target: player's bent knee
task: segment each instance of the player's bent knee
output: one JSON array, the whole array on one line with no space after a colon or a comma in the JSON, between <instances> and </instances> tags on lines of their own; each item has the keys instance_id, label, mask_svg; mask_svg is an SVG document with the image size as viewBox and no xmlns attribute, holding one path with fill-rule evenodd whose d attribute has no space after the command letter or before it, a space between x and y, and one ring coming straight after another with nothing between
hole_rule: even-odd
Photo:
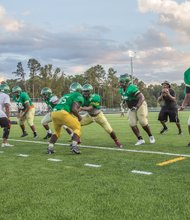
<instances>
[{"instance_id":1,"label":"player's bent knee","mask_svg":"<svg viewBox=\"0 0 190 220\"><path fill-rule=\"evenodd\" d=\"M133 121L130 122L129 120L129 125L130 127L134 127L138 125L137 124L136 122L131 122Z\"/></svg>"},{"instance_id":2,"label":"player's bent knee","mask_svg":"<svg viewBox=\"0 0 190 220\"><path fill-rule=\"evenodd\" d=\"M107 133L110 134L114 131L113 130L112 128L104 128Z\"/></svg>"},{"instance_id":3,"label":"player's bent knee","mask_svg":"<svg viewBox=\"0 0 190 220\"><path fill-rule=\"evenodd\" d=\"M73 132L80 137L81 135L81 130L79 129L75 129Z\"/></svg>"},{"instance_id":4,"label":"player's bent knee","mask_svg":"<svg viewBox=\"0 0 190 220\"><path fill-rule=\"evenodd\" d=\"M147 123L142 123L144 122L141 123L139 122L142 127L145 127L149 124Z\"/></svg>"},{"instance_id":5,"label":"player's bent knee","mask_svg":"<svg viewBox=\"0 0 190 220\"><path fill-rule=\"evenodd\" d=\"M148 120L139 120L140 125L143 127L147 126L148 124Z\"/></svg>"},{"instance_id":6,"label":"player's bent knee","mask_svg":"<svg viewBox=\"0 0 190 220\"><path fill-rule=\"evenodd\" d=\"M41 120L41 125L43 126L47 126L49 124L45 122L43 122Z\"/></svg>"},{"instance_id":7,"label":"player's bent knee","mask_svg":"<svg viewBox=\"0 0 190 220\"><path fill-rule=\"evenodd\" d=\"M60 138L61 134L61 132L55 132L54 135L56 135L57 138Z\"/></svg>"}]
</instances>

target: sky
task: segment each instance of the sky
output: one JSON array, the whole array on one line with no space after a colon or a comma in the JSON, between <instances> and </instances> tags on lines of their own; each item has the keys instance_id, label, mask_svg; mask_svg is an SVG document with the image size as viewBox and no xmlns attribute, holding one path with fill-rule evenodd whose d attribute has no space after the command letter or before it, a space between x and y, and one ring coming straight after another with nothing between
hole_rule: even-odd
<instances>
[{"instance_id":1,"label":"sky","mask_svg":"<svg viewBox=\"0 0 190 220\"><path fill-rule=\"evenodd\" d=\"M52 64L53 68L60 67L64 73L70 75L81 74L89 68L98 64L102 65L106 71L111 67L117 71L117 76L128 73L148 84L159 84L166 80L179 84L183 82L183 74L186 69L190 67L190 1L176 0L56 0L52 1L48 0L32 0L32 1L20 0L1 0L0 5L0 81L15 78L12 72L16 71L18 62L22 62L25 71L28 75L27 61L31 58L37 59L41 65ZM134 51L134 58L129 58L129 51ZM131 61L133 66L133 71L131 68Z\"/></svg>"}]
</instances>

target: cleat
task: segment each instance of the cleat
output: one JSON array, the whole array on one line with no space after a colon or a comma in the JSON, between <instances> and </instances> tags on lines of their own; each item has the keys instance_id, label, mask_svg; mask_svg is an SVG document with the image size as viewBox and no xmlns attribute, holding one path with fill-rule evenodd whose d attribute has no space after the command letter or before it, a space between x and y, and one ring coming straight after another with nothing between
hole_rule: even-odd
<instances>
[{"instance_id":1,"label":"cleat","mask_svg":"<svg viewBox=\"0 0 190 220\"><path fill-rule=\"evenodd\" d=\"M149 139L150 143L153 144L155 143L155 139L154 136L150 136Z\"/></svg>"},{"instance_id":2,"label":"cleat","mask_svg":"<svg viewBox=\"0 0 190 220\"><path fill-rule=\"evenodd\" d=\"M38 137L38 135L36 134L34 134L34 139L37 139Z\"/></svg>"},{"instance_id":3,"label":"cleat","mask_svg":"<svg viewBox=\"0 0 190 220\"><path fill-rule=\"evenodd\" d=\"M56 152L52 149L52 148L48 148L47 153L48 154L52 154Z\"/></svg>"},{"instance_id":4,"label":"cleat","mask_svg":"<svg viewBox=\"0 0 190 220\"><path fill-rule=\"evenodd\" d=\"M183 132L181 131L179 131L178 135L183 135Z\"/></svg>"},{"instance_id":5,"label":"cleat","mask_svg":"<svg viewBox=\"0 0 190 220\"><path fill-rule=\"evenodd\" d=\"M140 139L140 141L139 139L135 145L136 146L140 145L145 144L145 141L142 139Z\"/></svg>"},{"instance_id":6,"label":"cleat","mask_svg":"<svg viewBox=\"0 0 190 220\"><path fill-rule=\"evenodd\" d=\"M52 134L53 133L47 133L47 135L42 139L46 139L51 138Z\"/></svg>"},{"instance_id":7,"label":"cleat","mask_svg":"<svg viewBox=\"0 0 190 220\"><path fill-rule=\"evenodd\" d=\"M163 134L167 132L168 130L168 128L163 128L160 132L160 134Z\"/></svg>"},{"instance_id":8,"label":"cleat","mask_svg":"<svg viewBox=\"0 0 190 220\"><path fill-rule=\"evenodd\" d=\"M15 146L8 143L2 143L1 147L12 147Z\"/></svg>"},{"instance_id":9,"label":"cleat","mask_svg":"<svg viewBox=\"0 0 190 220\"><path fill-rule=\"evenodd\" d=\"M25 132L20 136L23 137L24 137L28 135L28 134L29 133Z\"/></svg>"},{"instance_id":10,"label":"cleat","mask_svg":"<svg viewBox=\"0 0 190 220\"><path fill-rule=\"evenodd\" d=\"M71 146L71 151L76 154L80 154L81 153L78 147L76 146Z\"/></svg>"},{"instance_id":11,"label":"cleat","mask_svg":"<svg viewBox=\"0 0 190 220\"><path fill-rule=\"evenodd\" d=\"M115 142L116 147L121 148L124 146L121 144L120 143L118 140L116 141Z\"/></svg>"}]
</instances>

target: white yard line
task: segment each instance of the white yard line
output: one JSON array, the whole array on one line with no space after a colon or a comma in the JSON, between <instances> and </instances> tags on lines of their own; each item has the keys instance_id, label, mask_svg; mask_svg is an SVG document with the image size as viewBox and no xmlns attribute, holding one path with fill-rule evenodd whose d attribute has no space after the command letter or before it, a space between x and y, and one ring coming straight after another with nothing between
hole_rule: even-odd
<instances>
[{"instance_id":1,"label":"white yard line","mask_svg":"<svg viewBox=\"0 0 190 220\"><path fill-rule=\"evenodd\" d=\"M97 149L102 150L115 151L130 152L135 153L152 154L162 155L177 156L186 157L190 157L190 154L181 154L165 152L154 151L138 150L133 150L127 149L121 148L123 149L117 148L112 148L104 147L94 146L82 145L78 145L82 148ZM8 139L11 141L26 143L33 143L40 144L44 144L48 146L48 142L38 141L21 140L15 139ZM56 145L66 146L70 146L70 144L56 143Z\"/></svg>"},{"instance_id":2,"label":"white yard line","mask_svg":"<svg viewBox=\"0 0 190 220\"><path fill-rule=\"evenodd\" d=\"M90 164L87 163L83 165L85 166L97 168L101 167L101 165L94 164Z\"/></svg>"},{"instance_id":3,"label":"white yard line","mask_svg":"<svg viewBox=\"0 0 190 220\"><path fill-rule=\"evenodd\" d=\"M29 157L29 155L25 154L19 154L16 156L23 157Z\"/></svg>"},{"instance_id":4,"label":"white yard line","mask_svg":"<svg viewBox=\"0 0 190 220\"><path fill-rule=\"evenodd\" d=\"M46 159L49 161L57 162L61 162L63 160L52 158Z\"/></svg>"},{"instance_id":5,"label":"white yard line","mask_svg":"<svg viewBox=\"0 0 190 220\"><path fill-rule=\"evenodd\" d=\"M154 173L150 172L144 171L135 170L130 171L133 173L139 174L150 175Z\"/></svg>"}]
</instances>

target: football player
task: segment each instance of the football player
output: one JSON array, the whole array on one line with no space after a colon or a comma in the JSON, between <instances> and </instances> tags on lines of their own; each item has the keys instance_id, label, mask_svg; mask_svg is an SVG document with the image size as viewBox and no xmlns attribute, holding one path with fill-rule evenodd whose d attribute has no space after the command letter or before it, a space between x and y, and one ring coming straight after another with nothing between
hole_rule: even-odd
<instances>
[{"instance_id":1,"label":"football player","mask_svg":"<svg viewBox=\"0 0 190 220\"><path fill-rule=\"evenodd\" d=\"M54 106L52 113L51 111L51 116L54 127L55 132L51 137L48 148L48 152L46 153L50 154L54 153L54 145L61 134L61 129L63 125L65 125L70 128L72 129L73 133L71 147L71 151L76 154L80 154L80 151L77 145L80 140L81 130L80 120L82 119L79 113L80 106L81 107L84 103L84 99L80 92L81 92L82 88L82 86L78 83L72 83L70 86L70 93L68 94L63 95L56 106Z\"/></svg>"},{"instance_id":2,"label":"football player","mask_svg":"<svg viewBox=\"0 0 190 220\"><path fill-rule=\"evenodd\" d=\"M18 108L18 112L17 119L18 117L20 128L21 126L22 133L21 137L24 137L28 135L25 128L25 122L26 120L31 129L33 133L35 140L38 136L35 127L34 123L35 109L35 108L28 94L22 90L19 86L16 86L12 88L13 99L16 103Z\"/></svg>"},{"instance_id":3,"label":"football player","mask_svg":"<svg viewBox=\"0 0 190 220\"><path fill-rule=\"evenodd\" d=\"M110 136L114 141L116 146L120 148L122 148L122 146L118 140L117 136L116 135L108 121L103 113L100 109L101 98L100 97L98 94L92 94L93 90L93 89L92 85L88 84L85 84L82 88L82 92L84 99L84 104L81 108L81 110L86 111L87 111L87 115L86 113L83 117L82 115L81 125L84 126L92 123L95 122L105 129L104 130L110 135Z\"/></svg>"},{"instance_id":4,"label":"football player","mask_svg":"<svg viewBox=\"0 0 190 220\"><path fill-rule=\"evenodd\" d=\"M163 134L168 131L168 127L166 125L168 118L169 117L170 122L175 122L178 129L178 135L182 135L182 131L179 118L178 115L178 110L177 105L175 92L171 87L170 83L168 81L164 81L161 85L162 85L162 90L160 93L160 97L159 95L158 100L159 104L160 102L161 108L158 118L162 126L162 128L160 132L160 134Z\"/></svg>"},{"instance_id":5,"label":"football player","mask_svg":"<svg viewBox=\"0 0 190 220\"><path fill-rule=\"evenodd\" d=\"M53 94L51 89L47 87L45 87L41 90L41 94L40 92L42 98L47 105L50 109L51 110L53 109L56 104L57 104L59 100L57 96ZM52 135L51 129L50 128L48 124L49 123L53 120L51 120L51 115L49 111L43 118L41 121L41 123L47 132L46 137L45 135L44 139L47 139L51 137Z\"/></svg>"},{"instance_id":6,"label":"football player","mask_svg":"<svg viewBox=\"0 0 190 220\"><path fill-rule=\"evenodd\" d=\"M119 92L126 103L129 109L128 112L129 123L132 130L138 139L137 143L134 145L140 145L145 143L145 141L142 137L138 128L137 124L138 120L140 124L144 130L145 130L149 137L149 140L151 144L155 143L155 141L154 137L151 132L148 123L148 111L147 104L145 100L144 95L141 93L136 85L132 84L131 79L125 74L126 75L121 75L119 79L119 87L120 85Z\"/></svg>"},{"instance_id":7,"label":"football player","mask_svg":"<svg viewBox=\"0 0 190 220\"><path fill-rule=\"evenodd\" d=\"M9 93L10 95L10 89L8 85L6 84L1 84L0 87L0 125L3 129L3 141L1 146L4 147L10 147L15 146L8 143L8 139L10 131L10 126L11 128L10 121L10 107L11 103L10 102L10 98Z\"/></svg>"},{"instance_id":8,"label":"football player","mask_svg":"<svg viewBox=\"0 0 190 220\"><path fill-rule=\"evenodd\" d=\"M44 101L50 109L51 112L52 110L59 101L58 97L57 96L53 94L51 89L47 87L44 87L41 91L41 96ZM44 139L47 139L51 137L52 136L52 132L48 124L48 123L52 122L51 115L49 111L43 118L41 122L41 123L47 132L46 137L45 135ZM73 134L73 132L68 128L65 125L63 126L64 128L71 137Z\"/></svg>"}]
</instances>

